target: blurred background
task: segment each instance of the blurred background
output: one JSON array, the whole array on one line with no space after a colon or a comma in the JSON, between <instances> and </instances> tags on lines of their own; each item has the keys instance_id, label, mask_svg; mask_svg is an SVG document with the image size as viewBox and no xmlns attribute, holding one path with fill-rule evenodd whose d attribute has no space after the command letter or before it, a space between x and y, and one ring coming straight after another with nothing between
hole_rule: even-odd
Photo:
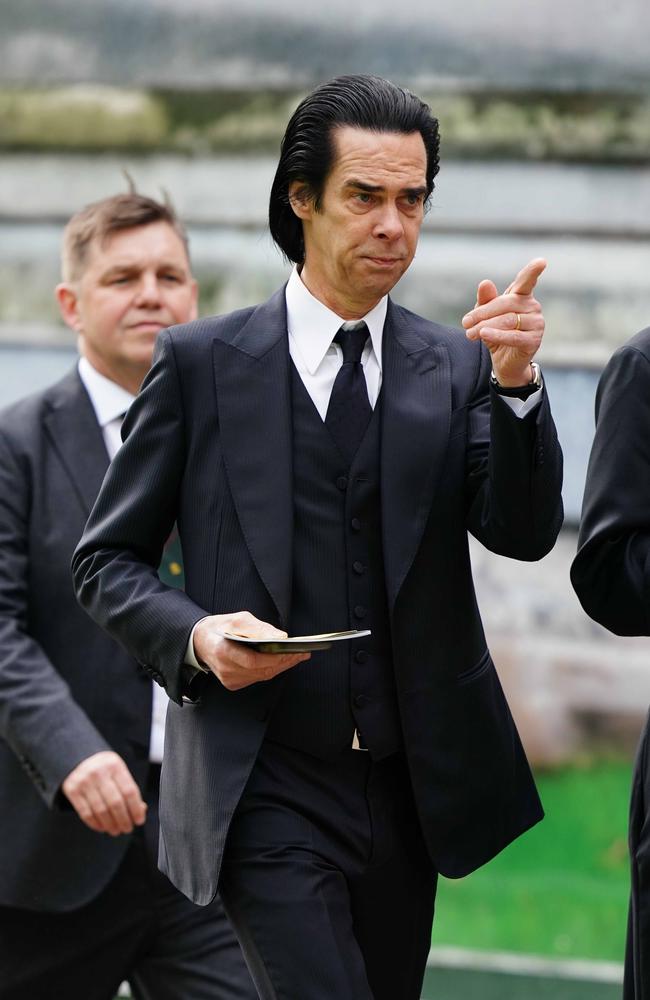
<instances>
[{"instance_id":1,"label":"blurred background","mask_svg":"<svg viewBox=\"0 0 650 1000\"><path fill-rule=\"evenodd\" d=\"M541 360L566 457L566 525L556 549L539 565L516 564L473 547L477 588L493 654L540 783L548 819L474 877L441 885L427 988L438 998L618 997L627 908L626 804L633 750L650 695L648 641L612 637L583 615L568 580L593 425L593 400L599 372L614 348L650 322L650 8L644 0L548 0L536 5L503 0L450 3L329 0L328 5L296 5L285 0L185 0L182 6L170 0L0 0L0 405L54 380L76 356L72 334L58 320L53 298L62 226L75 209L124 188L124 167L145 194L169 194L189 228L194 268L200 283L202 314L226 311L265 298L289 273L266 230L266 203L283 127L299 99L316 83L342 72L377 72L410 87L428 101L442 124L442 165L416 260L393 297L429 317L454 325L474 302L476 282L488 276L504 287L528 258L544 255L550 262L539 289L548 324Z\"/></svg>"}]
</instances>

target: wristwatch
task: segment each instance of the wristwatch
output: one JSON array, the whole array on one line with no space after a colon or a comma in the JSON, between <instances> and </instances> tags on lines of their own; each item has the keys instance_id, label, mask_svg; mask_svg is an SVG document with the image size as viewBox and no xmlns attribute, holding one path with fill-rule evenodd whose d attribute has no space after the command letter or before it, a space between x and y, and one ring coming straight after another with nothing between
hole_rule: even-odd
<instances>
[{"instance_id":1,"label":"wristwatch","mask_svg":"<svg viewBox=\"0 0 650 1000\"><path fill-rule=\"evenodd\" d=\"M516 398L525 399L543 387L543 382L539 365L535 362L529 362L533 373L533 379L528 383L521 386L509 387L503 386L499 383L493 370L491 371L490 381L496 392L501 395Z\"/></svg>"}]
</instances>

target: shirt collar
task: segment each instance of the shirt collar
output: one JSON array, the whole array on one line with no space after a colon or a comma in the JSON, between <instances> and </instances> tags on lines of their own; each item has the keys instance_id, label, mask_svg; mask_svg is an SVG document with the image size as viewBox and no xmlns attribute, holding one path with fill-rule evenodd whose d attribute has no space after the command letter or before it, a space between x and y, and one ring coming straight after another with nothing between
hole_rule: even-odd
<instances>
[{"instance_id":1,"label":"shirt collar","mask_svg":"<svg viewBox=\"0 0 650 1000\"><path fill-rule=\"evenodd\" d=\"M102 429L114 420L124 415L135 398L130 392L97 371L83 355L79 360L78 365L79 375L87 391L94 409L99 424Z\"/></svg>"},{"instance_id":2,"label":"shirt collar","mask_svg":"<svg viewBox=\"0 0 650 1000\"><path fill-rule=\"evenodd\" d=\"M289 337L297 348L310 374L314 375L326 354L344 320L313 296L302 282L296 266L294 267L286 287L287 324ZM384 295L377 304L362 318L367 324L374 354L381 371L383 329L386 317L388 298Z\"/></svg>"}]
</instances>

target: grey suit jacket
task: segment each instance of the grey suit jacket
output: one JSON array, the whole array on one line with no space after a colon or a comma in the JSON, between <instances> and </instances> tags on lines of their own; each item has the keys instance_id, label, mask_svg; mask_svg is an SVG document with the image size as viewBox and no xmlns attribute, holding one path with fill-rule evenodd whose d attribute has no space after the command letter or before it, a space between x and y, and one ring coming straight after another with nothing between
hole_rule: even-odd
<instances>
[{"instance_id":1,"label":"grey suit jacket","mask_svg":"<svg viewBox=\"0 0 650 1000\"><path fill-rule=\"evenodd\" d=\"M142 787L146 778L151 708L151 685L132 659L79 609L71 586L69 562L108 465L108 455L90 400L75 368L59 383L10 407L0 414L0 817L0 905L55 912L78 908L98 894L114 873L129 843L129 837L112 838L91 832L79 819L59 791L62 780L84 757L109 748L120 753Z\"/></svg>"},{"instance_id":2,"label":"grey suit jacket","mask_svg":"<svg viewBox=\"0 0 650 1000\"><path fill-rule=\"evenodd\" d=\"M188 691L183 659L191 627L203 614L246 610L281 627L287 621L291 591L292 549L292 453L288 342L283 289L262 306L167 331L159 337L154 365L126 421L126 441L109 472L73 561L78 597L93 617L130 649L175 700L169 711L161 796L161 863L176 885L197 902L205 903L215 894L229 822L257 753L285 675L232 693L207 676L198 702L182 703ZM542 815L535 788L486 644L474 594L467 541L467 529L493 550L515 558L537 559L552 547L561 522L561 455L546 397L536 412L520 421L502 401L488 396L489 354L459 332L432 323L390 303L384 334L381 447L382 521L386 579L400 715L416 803L433 863L444 875L461 876L488 859ZM162 587L154 572L167 531L177 518L184 551L186 594Z\"/></svg>"}]
</instances>

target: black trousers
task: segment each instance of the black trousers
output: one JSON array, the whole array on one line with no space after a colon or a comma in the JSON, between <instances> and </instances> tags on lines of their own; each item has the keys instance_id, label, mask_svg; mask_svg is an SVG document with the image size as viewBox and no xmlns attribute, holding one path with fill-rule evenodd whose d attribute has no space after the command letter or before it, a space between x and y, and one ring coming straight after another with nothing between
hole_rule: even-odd
<instances>
[{"instance_id":1,"label":"black trousers","mask_svg":"<svg viewBox=\"0 0 650 1000\"><path fill-rule=\"evenodd\" d=\"M629 826L629 846L631 866L631 888L625 958L625 967L623 1000L650 1000L650 711L646 719L639 743L633 772Z\"/></svg>"},{"instance_id":2,"label":"black trousers","mask_svg":"<svg viewBox=\"0 0 650 1000\"><path fill-rule=\"evenodd\" d=\"M245 954L261 1000L419 1000L430 941L437 878L421 838L404 757L400 754L374 764L367 753L349 750L335 762L327 762L268 741L263 746L233 820L226 849L222 879L222 897Z\"/></svg>"},{"instance_id":3,"label":"black trousers","mask_svg":"<svg viewBox=\"0 0 650 1000\"><path fill-rule=\"evenodd\" d=\"M152 767L152 781L146 795L149 807L145 828L136 832L119 869L104 891L86 906L65 914L41 913L0 907L0 1000L113 1000L122 981L127 979L136 1000L257 1000L257 996L233 932L219 900L206 908L198 907L181 895L157 869L158 837L158 769Z\"/></svg>"}]
</instances>

